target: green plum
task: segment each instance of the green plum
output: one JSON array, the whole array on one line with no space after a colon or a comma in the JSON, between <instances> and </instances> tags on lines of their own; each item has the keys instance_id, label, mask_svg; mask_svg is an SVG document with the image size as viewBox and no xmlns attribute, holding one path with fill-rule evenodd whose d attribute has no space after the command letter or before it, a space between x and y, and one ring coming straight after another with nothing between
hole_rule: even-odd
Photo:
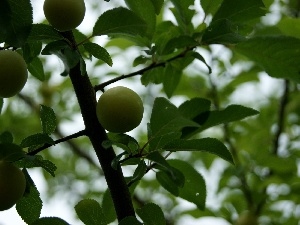
<instances>
[{"instance_id":1,"label":"green plum","mask_svg":"<svg viewBox=\"0 0 300 225\"><path fill-rule=\"evenodd\" d=\"M25 61L21 55L14 51L8 50L1 50L0 53L0 97L5 98L11 97L15 95L21 91L25 85L27 81L28 75L26 62Z\"/></svg>"},{"instance_id":2,"label":"green plum","mask_svg":"<svg viewBox=\"0 0 300 225\"><path fill-rule=\"evenodd\" d=\"M22 197L25 191L26 185L26 181L24 173L17 167L11 163L3 161L0 161L0 211L8 210L9 209L15 205L18 200Z\"/></svg>"},{"instance_id":3,"label":"green plum","mask_svg":"<svg viewBox=\"0 0 300 225\"><path fill-rule=\"evenodd\" d=\"M84 0L45 0L43 8L44 12L44 14L49 23L56 29L60 31L66 31L74 29L80 25L84 18L86 9L85 6Z\"/></svg>"},{"instance_id":4,"label":"green plum","mask_svg":"<svg viewBox=\"0 0 300 225\"><path fill-rule=\"evenodd\" d=\"M128 88L122 86L118 86L110 89L104 92L100 97L97 104L97 116L100 123L106 130L111 132L118 133L124 133L130 131L135 128L139 125L143 117L144 108L143 103L139 95L135 92Z\"/></svg>"}]
</instances>

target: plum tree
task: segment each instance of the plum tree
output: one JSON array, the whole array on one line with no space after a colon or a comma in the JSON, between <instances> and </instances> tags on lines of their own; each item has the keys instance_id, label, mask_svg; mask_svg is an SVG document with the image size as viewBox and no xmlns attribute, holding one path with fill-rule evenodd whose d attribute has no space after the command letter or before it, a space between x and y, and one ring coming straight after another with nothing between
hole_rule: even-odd
<instances>
[{"instance_id":1,"label":"plum tree","mask_svg":"<svg viewBox=\"0 0 300 225\"><path fill-rule=\"evenodd\" d=\"M56 29L60 31L66 31L74 29L78 26L80 25L84 18L85 14L85 9L86 11L84 0L45 0L43 8L44 12L44 14L49 23Z\"/></svg>"},{"instance_id":2,"label":"plum tree","mask_svg":"<svg viewBox=\"0 0 300 225\"><path fill-rule=\"evenodd\" d=\"M137 127L140 123L142 119L144 110L143 103L139 95L130 89L122 86L118 86L110 89L103 93L100 97L97 104L97 116L99 121L104 128L110 132L121 133L127 132Z\"/></svg>"},{"instance_id":3,"label":"plum tree","mask_svg":"<svg viewBox=\"0 0 300 225\"><path fill-rule=\"evenodd\" d=\"M0 53L0 97L5 98L11 97L15 95L21 91L27 81L28 75L26 63L22 56L16 52L15 51L7 50L1 50Z\"/></svg>"},{"instance_id":4,"label":"plum tree","mask_svg":"<svg viewBox=\"0 0 300 225\"><path fill-rule=\"evenodd\" d=\"M22 171L17 167L11 163L3 161L0 161L0 211L3 211L8 209L15 205L18 200L23 196L25 190L26 184L26 180L24 175Z\"/></svg>"}]
</instances>

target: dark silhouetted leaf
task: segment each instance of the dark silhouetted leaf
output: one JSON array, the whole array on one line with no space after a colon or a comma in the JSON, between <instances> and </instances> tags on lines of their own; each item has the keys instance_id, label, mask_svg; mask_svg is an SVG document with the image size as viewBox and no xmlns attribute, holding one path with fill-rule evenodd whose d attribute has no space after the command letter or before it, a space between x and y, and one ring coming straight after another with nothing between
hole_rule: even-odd
<instances>
[{"instance_id":1,"label":"dark silhouetted leaf","mask_svg":"<svg viewBox=\"0 0 300 225\"><path fill-rule=\"evenodd\" d=\"M57 123L55 114L52 108L49 107L44 105L41 105L40 113L41 121L42 125L43 133L50 135L51 134L55 131L56 127L56 123Z\"/></svg>"},{"instance_id":2,"label":"dark silhouetted leaf","mask_svg":"<svg viewBox=\"0 0 300 225\"><path fill-rule=\"evenodd\" d=\"M69 223L68 223L62 219L57 217L44 217L40 218L33 223L31 224L34 225L69 225Z\"/></svg>"},{"instance_id":3,"label":"dark silhouetted leaf","mask_svg":"<svg viewBox=\"0 0 300 225\"><path fill-rule=\"evenodd\" d=\"M148 203L141 208L136 210L136 211L139 216L143 221L145 225L166 225L166 221L162 210L159 206L153 203Z\"/></svg>"},{"instance_id":4,"label":"dark silhouetted leaf","mask_svg":"<svg viewBox=\"0 0 300 225\"><path fill-rule=\"evenodd\" d=\"M50 225L50 223L41 223L41 221L34 223L33 222L39 219L41 213L42 207L42 200L41 200L39 192L36 187L33 181L26 170L23 170L24 173L26 178L27 183L26 186L26 190L24 196L18 201L16 205L16 209L18 213L21 217L27 224L31 224L44 225L48 224ZM57 223L52 223L55 224Z\"/></svg>"},{"instance_id":5,"label":"dark silhouetted leaf","mask_svg":"<svg viewBox=\"0 0 300 225\"><path fill-rule=\"evenodd\" d=\"M108 223L106 220L105 214L103 212L102 208L99 203L95 200L91 199L83 199L85 200L81 200L75 207L75 210L79 218L84 224L89 225L107 225Z\"/></svg>"}]
</instances>

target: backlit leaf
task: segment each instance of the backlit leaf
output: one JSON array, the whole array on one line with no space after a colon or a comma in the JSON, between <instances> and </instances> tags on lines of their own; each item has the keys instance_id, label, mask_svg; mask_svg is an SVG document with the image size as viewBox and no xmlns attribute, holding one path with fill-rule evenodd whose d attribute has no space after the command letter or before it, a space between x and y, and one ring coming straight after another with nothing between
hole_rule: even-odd
<instances>
[{"instance_id":1,"label":"backlit leaf","mask_svg":"<svg viewBox=\"0 0 300 225\"><path fill-rule=\"evenodd\" d=\"M56 123L57 123L55 114L52 108L49 107L44 105L41 105L40 113L41 121L42 125L43 133L50 135L51 134L55 131L56 127Z\"/></svg>"},{"instance_id":2,"label":"backlit leaf","mask_svg":"<svg viewBox=\"0 0 300 225\"><path fill-rule=\"evenodd\" d=\"M163 135L172 132L178 131L184 127L186 127L191 126L191 127L195 126L199 126L192 121L183 117L180 113L176 106L174 105L166 99L164 98L156 98L153 108L150 120L150 124L152 132L152 135Z\"/></svg>"},{"instance_id":3,"label":"backlit leaf","mask_svg":"<svg viewBox=\"0 0 300 225\"><path fill-rule=\"evenodd\" d=\"M106 49L97 44L93 43L86 43L84 44L83 44L85 48L90 54L99 59L103 61L109 65L110 66L112 66L113 62L110 55L109 54Z\"/></svg>"},{"instance_id":4,"label":"backlit leaf","mask_svg":"<svg viewBox=\"0 0 300 225\"><path fill-rule=\"evenodd\" d=\"M151 0L138 0L140 1L132 0L125 0L125 2L130 9L134 12L147 23L147 32L146 30L147 37L152 38L153 34L154 34L156 22L156 18L154 6Z\"/></svg>"},{"instance_id":5,"label":"backlit leaf","mask_svg":"<svg viewBox=\"0 0 300 225\"><path fill-rule=\"evenodd\" d=\"M138 16L133 12L128 9L121 7L117 8L115 8L107 11L102 14L98 19L93 29L93 35L95 36L106 35L115 35L119 34L128 35L139 35L143 36L145 34L147 27L146 23Z\"/></svg>"},{"instance_id":6,"label":"backlit leaf","mask_svg":"<svg viewBox=\"0 0 300 225\"><path fill-rule=\"evenodd\" d=\"M201 151L206 152L217 155L218 156L231 163L234 163L233 160L232 156L227 148L223 143L216 139L212 138L201 138L203 139L182 140L183 139L173 141L164 147L165 150L173 152L180 151Z\"/></svg>"},{"instance_id":7,"label":"backlit leaf","mask_svg":"<svg viewBox=\"0 0 300 225\"><path fill-rule=\"evenodd\" d=\"M174 167L180 171L181 171L185 178L184 188L179 188L179 196L184 199L195 204L200 210L204 210L205 206L206 196L206 185L204 180L201 174L196 171L194 167L187 162L181 160L173 159L172 160L168 160L168 163L173 167Z\"/></svg>"},{"instance_id":8,"label":"backlit leaf","mask_svg":"<svg viewBox=\"0 0 300 225\"><path fill-rule=\"evenodd\" d=\"M237 45L235 49L238 52L246 56L251 60L255 61L259 65L272 77L281 78L291 79L297 82L300 82L300 65L299 61L300 57L300 51L297 50L300 49L300 39L292 37L284 36L263 36L259 37L255 37L248 40Z\"/></svg>"}]
</instances>

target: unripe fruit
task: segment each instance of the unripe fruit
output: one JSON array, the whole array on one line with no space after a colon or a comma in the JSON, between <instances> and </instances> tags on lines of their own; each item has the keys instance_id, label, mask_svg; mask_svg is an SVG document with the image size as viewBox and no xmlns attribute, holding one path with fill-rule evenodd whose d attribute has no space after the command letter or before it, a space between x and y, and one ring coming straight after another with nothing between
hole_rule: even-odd
<instances>
[{"instance_id":1,"label":"unripe fruit","mask_svg":"<svg viewBox=\"0 0 300 225\"><path fill-rule=\"evenodd\" d=\"M11 163L3 161L0 161L0 211L3 211L8 209L14 206L18 200L22 197L25 191L26 185L26 180L24 175L22 171L17 167Z\"/></svg>"},{"instance_id":2,"label":"unripe fruit","mask_svg":"<svg viewBox=\"0 0 300 225\"><path fill-rule=\"evenodd\" d=\"M43 8L44 12L44 14L49 23L56 29L60 31L66 31L74 29L78 26L80 25L84 18L85 14L85 5L84 0L45 0Z\"/></svg>"},{"instance_id":3,"label":"unripe fruit","mask_svg":"<svg viewBox=\"0 0 300 225\"><path fill-rule=\"evenodd\" d=\"M27 81L28 75L26 63L22 56L16 52L15 51L7 50L1 50L0 53L0 97L2 98L6 98L11 97L15 95L21 91Z\"/></svg>"},{"instance_id":4,"label":"unripe fruit","mask_svg":"<svg viewBox=\"0 0 300 225\"><path fill-rule=\"evenodd\" d=\"M103 93L100 97L97 104L97 116L99 121L104 128L110 132L121 133L127 132L137 127L140 123L142 119L144 110L142 101L138 94L126 87L119 86L110 89Z\"/></svg>"}]
</instances>

